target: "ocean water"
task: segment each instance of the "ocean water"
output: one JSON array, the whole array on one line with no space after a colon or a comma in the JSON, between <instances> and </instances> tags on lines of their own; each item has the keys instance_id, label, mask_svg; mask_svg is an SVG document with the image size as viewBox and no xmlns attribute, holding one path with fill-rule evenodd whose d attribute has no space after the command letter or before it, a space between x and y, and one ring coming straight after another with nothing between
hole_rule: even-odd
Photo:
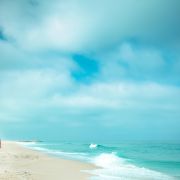
<instances>
[{"instance_id":1,"label":"ocean water","mask_svg":"<svg viewBox=\"0 0 180 180\"><path fill-rule=\"evenodd\" d=\"M110 143L99 143L95 144L87 143L80 143L58 142L41 142L37 143L24 143L24 145L39 151L43 151L49 154L63 158L68 159L78 160L84 162L88 162L100 167L94 170L86 170L92 174L91 180L176 180L180 179L180 143L170 142L150 142L146 143L142 142L128 142Z\"/></svg>"}]
</instances>

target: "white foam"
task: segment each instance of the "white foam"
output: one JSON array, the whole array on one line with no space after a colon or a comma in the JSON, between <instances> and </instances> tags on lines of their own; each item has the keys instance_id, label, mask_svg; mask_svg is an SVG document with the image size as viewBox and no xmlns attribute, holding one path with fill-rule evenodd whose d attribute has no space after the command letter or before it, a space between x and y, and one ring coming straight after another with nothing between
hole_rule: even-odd
<instances>
[{"instance_id":1,"label":"white foam","mask_svg":"<svg viewBox=\"0 0 180 180\"><path fill-rule=\"evenodd\" d=\"M27 147L34 150L41 151L42 151L49 154L61 157L67 159L78 160L88 162L90 162L90 157L87 157L89 156L85 153L68 152L66 152L58 150L54 150L41 147L35 146L28 146L24 145Z\"/></svg>"},{"instance_id":2,"label":"white foam","mask_svg":"<svg viewBox=\"0 0 180 180\"><path fill-rule=\"evenodd\" d=\"M102 153L102 154L94 158L94 160L93 160L96 165L100 167L107 168L113 166L118 166L121 162L122 164L124 160L119 158L115 155L115 153L108 154L106 153Z\"/></svg>"},{"instance_id":3,"label":"white foam","mask_svg":"<svg viewBox=\"0 0 180 180\"><path fill-rule=\"evenodd\" d=\"M50 150L45 148L39 147L30 147L30 148L38 151L51 152Z\"/></svg>"},{"instance_id":4,"label":"white foam","mask_svg":"<svg viewBox=\"0 0 180 180\"><path fill-rule=\"evenodd\" d=\"M38 143L34 142L15 142L18 144L25 146L29 146L36 145Z\"/></svg>"},{"instance_id":5,"label":"white foam","mask_svg":"<svg viewBox=\"0 0 180 180\"><path fill-rule=\"evenodd\" d=\"M93 174L97 176L92 178L94 180L174 180L174 178L159 172L152 170L147 169L142 167L138 167L132 164L128 163L125 159L121 158L120 158L114 153L108 154L104 153L94 158L93 163L97 166L101 167L101 168L89 171Z\"/></svg>"}]
</instances>

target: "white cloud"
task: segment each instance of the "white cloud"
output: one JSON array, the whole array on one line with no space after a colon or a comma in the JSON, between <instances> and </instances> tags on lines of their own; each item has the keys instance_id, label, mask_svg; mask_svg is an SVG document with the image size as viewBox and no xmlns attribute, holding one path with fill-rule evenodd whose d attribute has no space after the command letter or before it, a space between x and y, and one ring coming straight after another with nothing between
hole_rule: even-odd
<instances>
[{"instance_id":1,"label":"white cloud","mask_svg":"<svg viewBox=\"0 0 180 180\"><path fill-rule=\"evenodd\" d=\"M175 98L179 96L180 91L178 88L159 85L154 83L137 84L125 83L112 83L108 84L100 83L96 83L98 84L93 84L89 86L84 86L72 93L62 96L60 92L55 92L55 96L49 97L53 99L46 99L47 105L63 108L69 108L73 107L79 109L94 109L98 108L103 109L125 109L130 108L134 109L138 108L142 109L155 108L165 108L171 106L175 108L178 102L179 101Z\"/></svg>"},{"instance_id":2,"label":"white cloud","mask_svg":"<svg viewBox=\"0 0 180 180\"><path fill-rule=\"evenodd\" d=\"M164 86L159 84L153 83L138 83L140 84L134 83L121 82L117 82L115 83L96 83L86 87L86 86L81 88L79 92L81 96L85 95L91 97L92 97L98 101L99 99L106 100L107 104L106 102L107 107L111 104L117 105L116 106L116 108L135 108L133 109L140 108L152 108L157 107L161 108L161 106L164 107L164 102L166 102L168 107L169 103L172 105L174 104L171 102L171 98L174 103L175 103L174 107L176 107L178 100L175 98L179 96L180 90L180 89L172 86Z\"/></svg>"},{"instance_id":3,"label":"white cloud","mask_svg":"<svg viewBox=\"0 0 180 180\"><path fill-rule=\"evenodd\" d=\"M16 71L11 71L8 73L6 72L3 79L1 79L0 84L1 82L0 96L1 100L0 105L0 109L1 115L4 114L1 118L2 120L5 115L12 117L12 114L17 115L26 114L32 108L35 112L37 107L41 106L41 103L43 103L43 99L46 98L55 92L59 92L61 94L68 92L68 89L72 89L73 85L73 81L69 75L64 72L60 73L54 70L50 69L44 69L40 70L28 70L22 71L24 70ZM15 115L13 119L17 119Z\"/></svg>"},{"instance_id":4,"label":"white cloud","mask_svg":"<svg viewBox=\"0 0 180 180\"><path fill-rule=\"evenodd\" d=\"M116 82L107 83L97 82L87 85L82 85L78 86L71 78L68 74L63 73L47 69L41 70L12 72L5 78L1 82L1 87L0 94L1 98L0 107L0 120L18 121L20 120L27 121L31 119L25 119L26 115L28 117L30 113L39 114L46 122L46 112L53 114L55 119L62 119L77 113L82 115L91 112L101 112L125 110L152 110L163 110L174 111L178 110L179 104L178 100L180 93L180 89L176 87L161 85L153 82L145 83Z\"/></svg>"},{"instance_id":5,"label":"white cloud","mask_svg":"<svg viewBox=\"0 0 180 180\"><path fill-rule=\"evenodd\" d=\"M77 51L85 52L94 51L99 51L116 45L129 38L134 38L146 43L155 44L159 44L162 46L170 45L170 46L179 44L178 34L179 22L177 18L179 15L179 1L173 0L170 4L168 0L159 0L158 2L154 0L144 3L133 0L121 1L116 0L110 1L80 1L76 0L60 1L55 0L50 2L46 1L37 1L37 5L32 7L28 1L2 1L0 10L1 24L7 34L15 38L18 43L21 47L35 50L47 48L55 48L64 51L72 52Z\"/></svg>"},{"instance_id":6,"label":"white cloud","mask_svg":"<svg viewBox=\"0 0 180 180\"><path fill-rule=\"evenodd\" d=\"M99 59L99 62L101 66L100 73L98 78L102 80L114 80L118 81L123 79L130 80L144 80L149 81L163 79L165 74L168 69L172 69L171 64L167 68L167 59L165 59L164 52L160 50L154 48L142 47L135 46L133 43L128 43L126 42L119 45L119 47L114 49L98 55L96 58Z\"/></svg>"},{"instance_id":7,"label":"white cloud","mask_svg":"<svg viewBox=\"0 0 180 180\"><path fill-rule=\"evenodd\" d=\"M83 26L84 26L86 22L83 18L86 18L82 16L70 15L63 17L55 14L49 17L37 27L34 27L26 34L27 38L22 40L25 40L25 42L22 42L25 47L29 49L29 48L35 50L40 48L41 49L58 49L62 51L66 51L73 52L77 51L81 49L83 44L86 39L84 36L85 31Z\"/></svg>"},{"instance_id":8,"label":"white cloud","mask_svg":"<svg viewBox=\"0 0 180 180\"><path fill-rule=\"evenodd\" d=\"M126 62L131 66L131 65L134 66L134 65L139 67L140 68L145 70L145 71L149 69L153 69L157 68L162 67L164 66L165 62L161 53L161 52L155 49L149 48L137 48L137 49L130 44L128 44L126 43L121 46L119 50L119 60L122 60Z\"/></svg>"}]
</instances>

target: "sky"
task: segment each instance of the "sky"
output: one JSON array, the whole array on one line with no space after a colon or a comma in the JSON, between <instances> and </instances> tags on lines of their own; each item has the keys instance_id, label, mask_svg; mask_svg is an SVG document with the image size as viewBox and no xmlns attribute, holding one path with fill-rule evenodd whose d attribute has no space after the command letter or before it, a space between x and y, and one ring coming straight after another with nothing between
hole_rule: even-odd
<instances>
[{"instance_id":1,"label":"sky","mask_svg":"<svg viewBox=\"0 0 180 180\"><path fill-rule=\"evenodd\" d=\"M0 0L0 137L6 139L26 139L76 141L99 141L148 140L180 140L180 9L180 0L146 0L142 1L132 0L50 0Z\"/></svg>"}]
</instances>

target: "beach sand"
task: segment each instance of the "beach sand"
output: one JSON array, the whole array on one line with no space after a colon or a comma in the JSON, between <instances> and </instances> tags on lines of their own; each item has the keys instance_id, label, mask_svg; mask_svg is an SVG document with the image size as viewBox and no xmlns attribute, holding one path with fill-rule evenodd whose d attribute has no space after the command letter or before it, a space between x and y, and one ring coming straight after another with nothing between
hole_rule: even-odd
<instances>
[{"instance_id":1,"label":"beach sand","mask_svg":"<svg viewBox=\"0 0 180 180\"><path fill-rule=\"evenodd\" d=\"M96 167L92 165L87 163L83 163L78 161L69 160L65 160L60 158L54 157L52 157L44 153L38 152L40 151L31 150L20 145L15 142L6 141L2 141L2 146L0 150L0 180L84 180L89 179L90 175L90 174L81 171L85 170L90 170L95 168Z\"/></svg>"}]
</instances>

